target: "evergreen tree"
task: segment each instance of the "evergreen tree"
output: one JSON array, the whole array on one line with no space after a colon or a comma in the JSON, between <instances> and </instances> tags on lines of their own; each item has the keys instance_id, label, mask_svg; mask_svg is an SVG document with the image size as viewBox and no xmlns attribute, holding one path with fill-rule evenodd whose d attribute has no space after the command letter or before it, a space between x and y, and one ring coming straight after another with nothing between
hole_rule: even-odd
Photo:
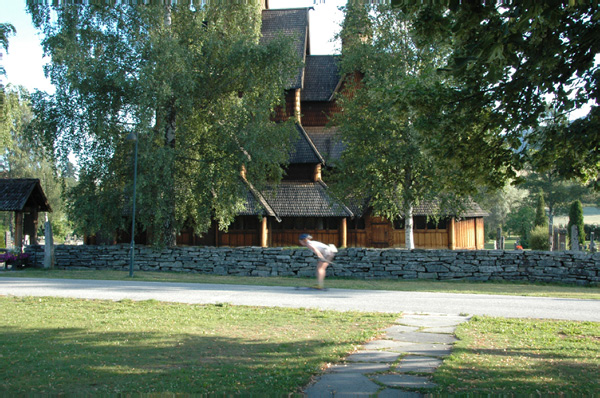
<instances>
[{"instance_id":1,"label":"evergreen tree","mask_svg":"<svg viewBox=\"0 0 600 398\"><path fill-rule=\"evenodd\" d=\"M548 227L548 218L546 214L544 197L543 192L540 191L537 197L536 213L535 214L534 226L541 226Z\"/></svg>"},{"instance_id":2,"label":"evergreen tree","mask_svg":"<svg viewBox=\"0 0 600 398\"><path fill-rule=\"evenodd\" d=\"M511 211L507 218L506 227L507 231L512 234L516 234L519 238L519 242L523 248L529 247L529 239L531 231L534 226L535 213L534 213L533 209L529 203L525 203L518 206Z\"/></svg>"}]
</instances>

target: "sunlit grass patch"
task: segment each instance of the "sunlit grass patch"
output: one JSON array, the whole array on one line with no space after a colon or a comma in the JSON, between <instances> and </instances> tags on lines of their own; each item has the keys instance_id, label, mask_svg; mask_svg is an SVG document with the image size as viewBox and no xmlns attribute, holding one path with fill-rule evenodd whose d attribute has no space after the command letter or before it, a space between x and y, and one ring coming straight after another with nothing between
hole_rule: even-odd
<instances>
[{"instance_id":1,"label":"sunlit grass patch","mask_svg":"<svg viewBox=\"0 0 600 398\"><path fill-rule=\"evenodd\" d=\"M558 394L569 394L577 396L591 396L600 393L600 381L598 377L600 366L600 323L547 320L491 318L478 316L473 318L470 322L459 326L456 333L460 340L456 343L452 356L446 360L435 376L435 380L446 392L515 393L519 396Z\"/></svg>"}]
</instances>

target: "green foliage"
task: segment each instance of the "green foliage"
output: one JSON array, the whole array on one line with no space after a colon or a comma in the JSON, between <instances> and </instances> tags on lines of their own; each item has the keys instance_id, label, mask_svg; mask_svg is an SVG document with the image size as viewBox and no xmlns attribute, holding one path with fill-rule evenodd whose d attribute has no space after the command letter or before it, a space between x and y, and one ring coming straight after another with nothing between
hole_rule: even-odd
<instances>
[{"instance_id":1,"label":"green foliage","mask_svg":"<svg viewBox=\"0 0 600 398\"><path fill-rule=\"evenodd\" d=\"M485 219L486 238L496 240L497 228L503 228L507 221L510 213L521 206L528 193L527 191L514 186L512 184L508 184L501 189L493 190L483 189L476 198L479 205L490 214Z\"/></svg>"},{"instance_id":2,"label":"green foliage","mask_svg":"<svg viewBox=\"0 0 600 398\"><path fill-rule=\"evenodd\" d=\"M586 240L591 240L591 234L593 231L594 235L594 241L595 241L597 245L600 238L600 225L596 224L585 224L584 227L585 234Z\"/></svg>"},{"instance_id":3,"label":"green foliage","mask_svg":"<svg viewBox=\"0 0 600 398\"><path fill-rule=\"evenodd\" d=\"M187 223L193 225L197 233L205 232L213 215L226 226L246 199L239 171L245 165L250 179L256 187L280 179L292 128L271 121L272 110L283 101L285 83L299 63L287 39L279 38L264 46L258 42L260 14L258 4L221 4L193 9L183 6L70 6L54 8L29 3L35 25L46 35L42 45L52 61L47 70L57 92L51 95L36 93L33 98L37 132L62 165L72 153L79 159L79 184L69 191L69 213L80 234L110 233L131 223L133 168L133 143L125 139L130 133L138 137L139 153L136 218L154 243L174 244L174 232Z\"/></svg>"},{"instance_id":4,"label":"green foliage","mask_svg":"<svg viewBox=\"0 0 600 398\"><path fill-rule=\"evenodd\" d=\"M578 200L572 203L569 212L569 221L567 227L567 231L569 239L569 245L571 241L572 226L576 225L578 232L578 236L580 245L585 245L585 234L584 225L583 208L581 202Z\"/></svg>"},{"instance_id":5,"label":"green foliage","mask_svg":"<svg viewBox=\"0 0 600 398\"><path fill-rule=\"evenodd\" d=\"M537 199L537 203L535 213L535 218L534 223L533 221L534 226L541 226L548 227L548 219L546 215L544 197L543 192L539 192Z\"/></svg>"},{"instance_id":6,"label":"green foliage","mask_svg":"<svg viewBox=\"0 0 600 398\"><path fill-rule=\"evenodd\" d=\"M506 134L507 140L515 150L520 150L524 144L536 146L547 167L552 166L565 178L577 178L585 182L597 183L600 169L600 152L595 149L600 139L600 109L597 104L600 94L598 80L600 76L597 55L600 51L600 43L597 39L600 35L600 9L592 2L566 2L557 0L545 1L526 0L521 2L453 3L448 7L430 8L430 13L423 13L418 26L420 35L426 37L446 34L452 37L452 54L443 70L455 77L461 84L460 104L467 111L490 110L489 122L491 126L501 127ZM566 115L588 104L591 110L587 116L567 124L554 124L545 129L538 129L540 117L546 112L548 101L560 115Z\"/></svg>"},{"instance_id":7,"label":"green foliage","mask_svg":"<svg viewBox=\"0 0 600 398\"><path fill-rule=\"evenodd\" d=\"M522 204L509 213L506 223L506 229L509 234L519 236L519 242L523 248L529 248L529 238L530 232L534 226L535 214L534 210L527 204Z\"/></svg>"},{"instance_id":8,"label":"green foliage","mask_svg":"<svg viewBox=\"0 0 600 398\"><path fill-rule=\"evenodd\" d=\"M579 183L563 179L556 170L549 170L545 172L531 172L526 175L521 182L520 186L532 192L543 192L545 205L548 207L548 216L549 220L553 220L554 216L561 214L566 214L568 211L568 206L575 200L588 197L591 191Z\"/></svg>"},{"instance_id":9,"label":"green foliage","mask_svg":"<svg viewBox=\"0 0 600 398\"><path fill-rule=\"evenodd\" d=\"M346 146L336 172L332 177L334 188L342 198L367 198L375 213L389 219L408 218L413 207L424 200L439 200L441 212L461 209L465 198L476 193L478 187L489 185L501 187L509 174L507 162L511 156L501 135L487 127L488 109L467 113L456 103L457 81L437 71L447 61L450 43L443 37L435 37L428 41L415 35L413 23L418 17L414 12L382 6L372 9L356 5L348 7L342 35L344 46L342 57L342 73L351 77L346 80L346 90L339 100L344 112L333 119L339 126L342 140Z\"/></svg>"},{"instance_id":10,"label":"green foliage","mask_svg":"<svg viewBox=\"0 0 600 398\"><path fill-rule=\"evenodd\" d=\"M0 122L0 135L7 139L4 151L0 153L0 159L6 178L38 178L52 210L48 215L49 221L56 226L60 225L54 234L58 241L63 238L73 231L66 214L63 194L64 190L74 182L74 173L69 168L73 166L69 163L66 170L57 170L51 157L41 144L38 138L30 129L33 118L30 101L30 96L26 89L9 85L5 92L6 100L3 104L3 112L7 117ZM12 222L12 215L7 212L0 215L6 225ZM39 226L43 226L43 215L40 215Z\"/></svg>"},{"instance_id":11,"label":"green foliage","mask_svg":"<svg viewBox=\"0 0 600 398\"><path fill-rule=\"evenodd\" d=\"M9 46L9 37L15 34L16 30L12 24L8 23L0 23L0 50L3 50L4 52L8 52ZM0 76L6 75L4 67L0 63ZM4 88L2 84L0 84L0 100L4 99L3 98L3 94ZM0 59L2 55L2 52L0 52Z\"/></svg>"},{"instance_id":12,"label":"green foliage","mask_svg":"<svg viewBox=\"0 0 600 398\"><path fill-rule=\"evenodd\" d=\"M549 232L547 227L541 226L536 226L530 233L529 243L529 247L533 250L550 250L549 236Z\"/></svg>"}]
</instances>

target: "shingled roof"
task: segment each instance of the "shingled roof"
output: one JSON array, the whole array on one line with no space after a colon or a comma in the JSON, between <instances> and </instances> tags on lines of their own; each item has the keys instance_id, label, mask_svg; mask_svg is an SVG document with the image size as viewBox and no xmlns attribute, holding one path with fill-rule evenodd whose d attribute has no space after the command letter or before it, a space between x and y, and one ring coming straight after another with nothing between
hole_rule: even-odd
<instances>
[{"instance_id":1,"label":"shingled roof","mask_svg":"<svg viewBox=\"0 0 600 398\"><path fill-rule=\"evenodd\" d=\"M429 201L424 201L414 207L413 212L414 216L425 216L440 213L443 215L459 215L462 217L484 217L489 215L489 213L485 211L474 201L470 200L464 203L464 209L454 211L450 210L440 211L440 202L435 200L431 200Z\"/></svg>"},{"instance_id":2,"label":"shingled roof","mask_svg":"<svg viewBox=\"0 0 600 398\"><path fill-rule=\"evenodd\" d=\"M42 211L52 211L45 195L41 187L40 179L14 179L2 178L0 181L0 211L29 211L33 210Z\"/></svg>"},{"instance_id":3,"label":"shingled roof","mask_svg":"<svg viewBox=\"0 0 600 398\"><path fill-rule=\"evenodd\" d=\"M334 161L340 159L342 152L345 147L341 140L338 133L337 128L328 128L321 126L305 126L304 129L310 138L310 139L326 162Z\"/></svg>"},{"instance_id":4,"label":"shingled roof","mask_svg":"<svg viewBox=\"0 0 600 398\"><path fill-rule=\"evenodd\" d=\"M309 8L301 8L297 9L262 10L261 43L267 43L275 38L280 34L294 38L294 46L299 59L304 63L308 48L308 32ZM302 88L304 77L304 67L301 65L295 77L288 82L287 89L297 89Z\"/></svg>"},{"instance_id":5,"label":"shingled roof","mask_svg":"<svg viewBox=\"0 0 600 398\"><path fill-rule=\"evenodd\" d=\"M304 87L302 91L302 101L331 101L334 93L341 80L339 72L339 56L331 55L311 55L306 57L304 83Z\"/></svg>"},{"instance_id":6,"label":"shingled roof","mask_svg":"<svg viewBox=\"0 0 600 398\"><path fill-rule=\"evenodd\" d=\"M267 190L262 193L275 212L280 217L352 217L353 213L344 205L339 203L328 193L327 187L322 181L314 182L283 181L275 189Z\"/></svg>"},{"instance_id":7,"label":"shingled roof","mask_svg":"<svg viewBox=\"0 0 600 398\"><path fill-rule=\"evenodd\" d=\"M463 218L478 217L485 217L489 215L489 213L482 209L476 202L469 200L464 204L464 208L459 210L458 209L454 210L449 209L440 211L440 200L426 200L413 207L413 216L431 216L435 214L442 216L458 216ZM348 205L352 212L358 216L364 216L363 211L369 208L368 201L355 201Z\"/></svg>"},{"instance_id":8,"label":"shingled roof","mask_svg":"<svg viewBox=\"0 0 600 398\"><path fill-rule=\"evenodd\" d=\"M262 193L257 190L253 185L246 180L244 180L247 189L246 198L245 209L238 214L241 215L260 215L262 216L267 215L275 218L279 223L281 220L264 197Z\"/></svg>"},{"instance_id":9,"label":"shingled roof","mask_svg":"<svg viewBox=\"0 0 600 398\"><path fill-rule=\"evenodd\" d=\"M306 131L300 124L296 124L295 127L297 134L297 138L290 153L290 164L315 164L319 163L323 164L326 162Z\"/></svg>"}]
</instances>

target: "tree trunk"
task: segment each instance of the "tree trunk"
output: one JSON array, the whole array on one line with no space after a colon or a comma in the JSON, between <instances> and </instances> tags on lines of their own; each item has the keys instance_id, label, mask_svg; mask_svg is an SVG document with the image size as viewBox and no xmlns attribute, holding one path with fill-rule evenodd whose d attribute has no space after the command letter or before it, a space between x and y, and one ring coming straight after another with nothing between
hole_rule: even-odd
<instances>
[{"instance_id":1,"label":"tree trunk","mask_svg":"<svg viewBox=\"0 0 600 398\"><path fill-rule=\"evenodd\" d=\"M171 174L167 179L172 183L165 186L165 195L169 207L167 215L164 220L162 235L163 244L168 247L176 246L176 236L177 232L175 228L175 203L176 199L175 194L175 176ZM174 149L176 144L176 123L177 111L175 107L175 98L171 98L166 105L165 116L164 145L168 148ZM171 14L171 7L167 4L165 8L164 23L167 28L170 28L172 23ZM174 168L172 164L169 167L169 173L173 173Z\"/></svg>"},{"instance_id":2,"label":"tree trunk","mask_svg":"<svg viewBox=\"0 0 600 398\"><path fill-rule=\"evenodd\" d=\"M168 205L169 206L168 213L164 221L163 230L163 243L168 247L176 246L176 236L177 232L175 228L175 203L176 199L175 194L175 176L171 174L169 177L170 184L165 187L165 193ZM175 148L176 140L176 111L174 105L174 100L172 100L168 106L166 116L166 122L164 139L166 147L173 149ZM169 168L169 173L173 173L175 168L171 164Z\"/></svg>"},{"instance_id":3,"label":"tree trunk","mask_svg":"<svg viewBox=\"0 0 600 398\"><path fill-rule=\"evenodd\" d=\"M410 205L406 205L404 210L405 212L405 244L407 249L412 250L416 247L414 246L413 223L413 207L411 203Z\"/></svg>"},{"instance_id":4,"label":"tree trunk","mask_svg":"<svg viewBox=\"0 0 600 398\"><path fill-rule=\"evenodd\" d=\"M553 209L552 207L549 207L548 220L549 244L550 242L549 249L551 251L555 251L559 248L555 248L553 243L553 222L554 218Z\"/></svg>"}]
</instances>

